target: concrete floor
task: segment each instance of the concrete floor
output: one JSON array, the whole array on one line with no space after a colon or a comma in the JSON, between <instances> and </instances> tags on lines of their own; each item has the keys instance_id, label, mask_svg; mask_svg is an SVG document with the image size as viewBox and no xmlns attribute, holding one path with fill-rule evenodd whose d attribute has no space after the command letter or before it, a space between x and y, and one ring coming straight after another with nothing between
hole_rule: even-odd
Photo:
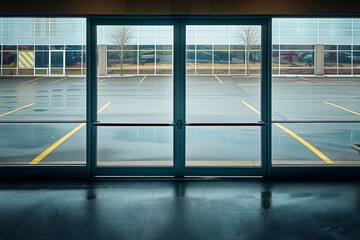
<instances>
[{"instance_id":1,"label":"concrete floor","mask_svg":"<svg viewBox=\"0 0 360 240\"><path fill-rule=\"evenodd\" d=\"M358 182L274 182L255 180L206 180L168 181L164 180L112 181L101 180L84 182L0 182L0 240L46 240L85 240L154 239L165 240L169 239L218 240L226 239L259 240L269 239L280 240L331 240L360 239L360 190Z\"/></svg>"}]
</instances>

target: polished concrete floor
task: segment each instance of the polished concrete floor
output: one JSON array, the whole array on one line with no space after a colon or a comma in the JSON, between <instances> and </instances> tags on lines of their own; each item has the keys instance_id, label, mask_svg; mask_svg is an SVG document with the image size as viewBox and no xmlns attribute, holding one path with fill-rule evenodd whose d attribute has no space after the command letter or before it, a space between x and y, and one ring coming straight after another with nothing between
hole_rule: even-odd
<instances>
[{"instance_id":1,"label":"polished concrete floor","mask_svg":"<svg viewBox=\"0 0 360 240\"><path fill-rule=\"evenodd\" d=\"M70 182L0 182L0 240L22 239L51 240L61 239L68 240L103 239L107 240L116 239L195 239L205 240L210 239L272 239L276 240L307 239L360 239L360 186L358 182L274 182L255 180L204 180L170 181L161 180L133 181L104 181Z\"/></svg>"}]
</instances>

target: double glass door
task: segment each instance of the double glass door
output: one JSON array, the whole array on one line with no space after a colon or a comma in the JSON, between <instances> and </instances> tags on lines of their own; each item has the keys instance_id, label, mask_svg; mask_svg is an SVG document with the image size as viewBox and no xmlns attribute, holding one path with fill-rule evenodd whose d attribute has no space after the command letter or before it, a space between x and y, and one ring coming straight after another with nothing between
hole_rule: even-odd
<instances>
[{"instance_id":1,"label":"double glass door","mask_svg":"<svg viewBox=\"0 0 360 240\"><path fill-rule=\"evenodd\" d=\"M205 20L124 20L94 20L90 23L91 33L90 47L92 51L90 79L91 83L89 102L88 128L91 139L90 165L94 176L106 176L110 175L137 176L262 176L266 175L267 128L266 103L266 67L265 46L267 24L260 19L209 22Z\"/></svg>"}]
</instances>

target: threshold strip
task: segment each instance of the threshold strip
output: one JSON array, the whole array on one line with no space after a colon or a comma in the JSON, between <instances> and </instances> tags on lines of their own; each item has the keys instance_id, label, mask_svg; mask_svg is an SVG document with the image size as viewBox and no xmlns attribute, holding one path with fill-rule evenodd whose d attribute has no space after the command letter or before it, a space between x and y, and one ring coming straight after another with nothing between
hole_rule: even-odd
<instances>
[{"instance_id":1,"label":"threshold strip","mask_svg":"<svg viewBox=\"0 0 360 240\"><path fill-rule=\"evenodd\" d=\"M334 104L330 102L324 101L324 103L335 107L351 113L356 115L360 116L360 113L353 111L344 107L342 107L338 105Z\"/></svg>"},{"instance_id":2,"label":"threshold strip","mask_svg":"<svg viewBox=\"0 0 360 240\"><path fill-rule=\"evenodd\" d=\"M15 109L5 113L1 114L0 113L0 117L3 117L18 111L29 107L35 104L33 103L26 105Z\"/></svg>"},{"instance_id":3,"label":"threshold strip","mask_svg":"<svg viewBox=\"0 0 360 240\"><path fill-rule=\"evenodd\" d=\"M326 163L328 164L332 164L335 163L324 154L314 146L304 139L292 131L281 124L279 123L274 123L274 124L288 134L294 138L310 150ZM244 105L245 105L259 115L260 115L260 112L245 101L242 101Z\"/></svg>"},{"instance_id":4,"label":"threshold strip","mask_svg":"<svg viewBox=\"0 0 360 240\"><path fill-rule=\"evenodd\" d=\"M44 151L30 162L31 165L35 165L40 163L40 161L41 161L54 150L63 143L69 138L81 129L86 125L86 123L82 123L80 124L68 133L53 144ZM108 102L101 108L96 112L99 114L108 107L111 103L112 102Z\"/></svg>"},{"instance_id":5,"label":"threshold strip","mask_svg":"<svg viewBox=\"0 0 360 240\"><path fill-rule=\"evenodd\" d=\"M215 78L222 84L223 84L223 81L216 75L214 75Z\"/></svg>"},{"instance_id":6,"label":"threshold strip","mask_svg":"<svg viewBox=\"0 0 360 240\"><path fill-rule=\"evenodd\" d=\"M68 76L63 78L62 78L58 80L54 81L49 84L52 84L57 83L65 80L69 78Z\"/></svg>"},{"instance_id":7,"label":"threshold strip","mask_svg":"<svg viewBox=\"0 0 360 240\"><path fill-rule=\"evenodd\" d=\"M21 83L21 85L23 85L34 82L35 81L37 81L43 78L44 77L41 77L34 79Z\"/></svg>"},{"instance_id":8,"label":"threshold strip","mask_svg":"<svg viewBox=\"0 0 360 240\"><path fill-rule=\"evenodd\" d=\"M147 76L146 74L140 81L139 83L142 83Z\"/></svg>"}]
</instances>

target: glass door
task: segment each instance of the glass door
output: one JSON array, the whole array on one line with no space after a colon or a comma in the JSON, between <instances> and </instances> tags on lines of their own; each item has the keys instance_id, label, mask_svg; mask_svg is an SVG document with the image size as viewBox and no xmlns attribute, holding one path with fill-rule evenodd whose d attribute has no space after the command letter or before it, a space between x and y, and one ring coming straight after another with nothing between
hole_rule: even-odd
<instances>
[{"instance_id":1,"label":"glass door","mask_svg":"<svg viewBox=\"0 0 360 240\"><path fill-rule=\"evenodd\" d=\"M185 21L183 27L185 32L186 44L185 115L185 146L184 150L185 162L183 169L184 175L223 175L262 176L266 175L266 166L265 162L267 141L266 112L266 77L264 65L266 58L264 41L266 37L266 23L254 20L255 21L216 21L209 26L209 21Z\"/></svg>"},{"instance_id":2,"label":"glass door","mask_svg":"<svg viewBox=\"0 0 360 240\"><path fill-rule=\"evenodd\" d=\"M128 176L266 176L269 134L268 124L269 120L268 68L267 43L267 21L258 19L238 20L141 20L137 19L109 20L94 19L90 21L91 37L88 44L91 50L89 72L90 85L88 113L88 131L91 147L89 153L91 164L92 175L97 176L121 175Z\"/></svg>"},{"instance_id":3,"label":"glass door","mask_svg":"<svg viewBox=\"0 0 360 240\"><path fill-rule=\"evenodd\" d=\"M97 50L96 59L96 76L92 77L95 86L92 103L92 124L93 148L92 156L94 156L93 175L134 175L138 176L151 175L160 175L171 176L178 175L178 168L175 162L175 149L177 134L176 127L173 123L177 118L175 101L177 94L174 74L176 70L174 64L174 23L161 21L161 25L155 21L98 21L92 26L96 36L96 46Z\"/></svg>"}]
</instances>

